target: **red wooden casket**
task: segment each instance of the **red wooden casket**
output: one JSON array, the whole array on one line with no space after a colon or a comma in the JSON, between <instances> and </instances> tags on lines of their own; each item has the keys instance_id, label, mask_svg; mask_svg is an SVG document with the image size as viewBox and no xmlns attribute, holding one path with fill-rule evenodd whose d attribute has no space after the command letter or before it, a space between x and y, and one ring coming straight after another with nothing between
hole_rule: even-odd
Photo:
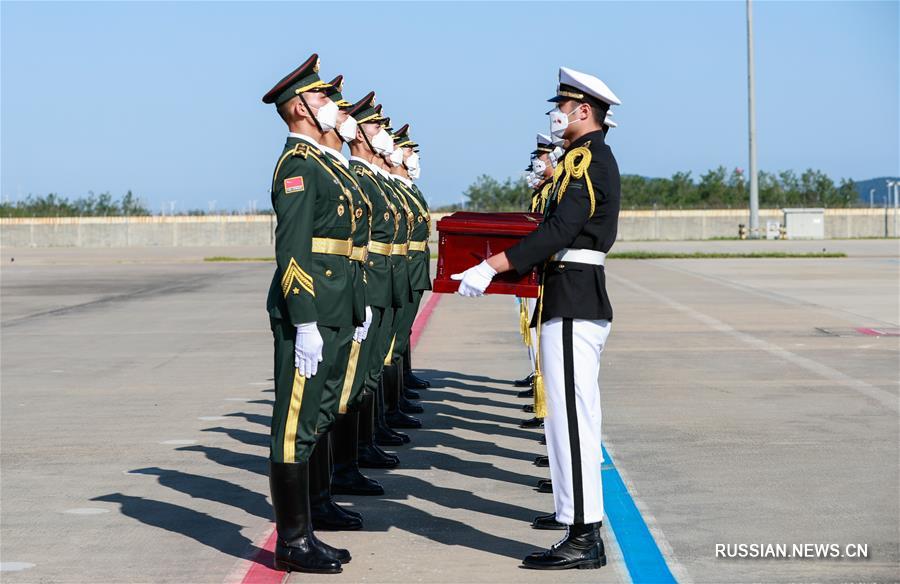
<instances>
[{"instance_id":1,"label":"red wooden casket","mask_svg":"<svg viewBox=\"0 0 900 584\"><path fill-rule=\"evenodd\" d=\"M506 250L537 228L542 219L542 214L521 212L507 213L456 212L451 215L440 219L437 224L439 240L437 270L433 285L433 291L439 293L452 293L457 291L459 282L450 278L451 274L459 273L494 255ZM497 275L487 289L486 293L517 295L521 297L538 297L538 274L534 270L522 277L511 271Z\"/></svg>"}]
</instances>

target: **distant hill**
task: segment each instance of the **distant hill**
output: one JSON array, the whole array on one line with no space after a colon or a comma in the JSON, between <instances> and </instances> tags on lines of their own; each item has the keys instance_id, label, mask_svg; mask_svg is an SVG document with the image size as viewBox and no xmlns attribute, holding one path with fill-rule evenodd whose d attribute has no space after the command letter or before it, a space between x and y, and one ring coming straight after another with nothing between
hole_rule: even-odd
<instances>
[{"instance_id":1,"label":"distant hill","mask_svg":"<svg viewBox=\"0 0 900 584\"><path fill-rule=\"evenodd\" d=\"M886 201L890 206L893 202L887 199L888 195L887 180L900 181L900 177L882 177L859 181L855 181L855 186L860 198L860 202L865 206L868 206L870 201L870 190L875 189L874 193L872 193L873 197L874 206L879 207L884 207Z\"/></svg>"}]
</instances>

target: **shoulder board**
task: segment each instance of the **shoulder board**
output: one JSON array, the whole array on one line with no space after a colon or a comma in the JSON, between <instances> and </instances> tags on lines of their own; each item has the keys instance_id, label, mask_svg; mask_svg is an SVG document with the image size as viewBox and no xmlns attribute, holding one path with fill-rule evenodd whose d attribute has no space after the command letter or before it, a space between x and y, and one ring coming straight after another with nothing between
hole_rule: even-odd
<instances>
[{"instance_id":1,"label":"shoulder board","mask_svg":"<svg viewBox=\"0 0 900 584\"><path fill-rule=\"evenodd\" d=\"M369 174L365 168L360 164L352 164L351 166L353 170L356 174L361 176L365 176Z\"/></svg>"},{"instance_id":2,"label":"shoulder board","mask_svg":"<svg viewBox=\"0 0 900 584\"><path fill-rule=\"evenodd\" d=\"M309 150L309 145L303 142L301 142L296 144L292 152L292 155L297 157L306 158Z\"/></svg>"}]
</instances>

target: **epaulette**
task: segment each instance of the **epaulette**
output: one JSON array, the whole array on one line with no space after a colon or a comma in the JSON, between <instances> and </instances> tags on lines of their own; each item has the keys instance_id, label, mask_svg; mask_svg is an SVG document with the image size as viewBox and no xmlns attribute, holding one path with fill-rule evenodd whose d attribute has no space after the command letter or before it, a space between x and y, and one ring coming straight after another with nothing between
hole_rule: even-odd
<instances>
[{"instance_id":1,"label":"epaulette","mask_svg":"<svg viewBox=\"0 0 900 584\"><path fill-rule=\"evenodd\" d=\"M304 142L300 142L295 145L292 154L305 159L307 156L310 149L310 145Z\"/></svg>"}]
</instances>

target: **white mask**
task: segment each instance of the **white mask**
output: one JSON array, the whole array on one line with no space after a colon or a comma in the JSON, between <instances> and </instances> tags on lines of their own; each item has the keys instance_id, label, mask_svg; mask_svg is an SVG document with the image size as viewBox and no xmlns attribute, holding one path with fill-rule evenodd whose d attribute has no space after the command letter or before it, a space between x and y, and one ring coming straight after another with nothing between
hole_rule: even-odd
<instances>
[{"instance_id":1,"label":"white mask","mask_svg":"<svg viewBox=\"0 0 900 584\"><path fill-rule=\"evenodd\" d=\"M336 127L339 110L338 106L328 98L325 104L319 107L315 115L316 119L321 127L322 131L327 132L332 130Z\"/></svg>"},{"instance_id":2,"label":"white mask","mask_svg":"<svg viewBox=\"0 0 900 584\"><path fill-rule=\"evenodd\" d=\"M403 162L403 153L402 149L396 147L389 156L389 161L393 167L399 167Z\"/></svg>"},{"instance_id":3,"label":"white mask","mask_svg":"<svg viewBox=\"0 0 900 584\"><path fill-rule=\"evenodd\" d=\"M417 153L414 152L406 159L405 164L409 171L417 170L419 166L419 157Z\"/></svg>"},{"instance_id":4,"label":"white mask","mask_svg":"<svg viewBox=\"0 0 900 584\"><path fill-rule=\"evenodd\" d=\"M391 137L385 129L381 128L371 140L371 146L375 149L376 153L383 156L391 152L393 148L393 141Z\"/></svg>"},{"instance_id":5,"label":"white mask","mask_svg":"<svg viewBox=\"0 0 900 584\"><path fill-rule=\"evenodd\" d=\"M543 175L546 169L546 165L543 160L535 158L532 162L532 170L534 174L538 176Z\"/></svg>"},{"instance_id":6,"label":"white mask","mask_svg":"<svg viewBox=\"0 0 900 584\"><path fill-rule=\"evenodd\" d=\"M577 108L567 114L562 112L557 108L549 112L551 127L551 136L556 140L553 140L554 144L561 143L566 129L570 124L569 116L577 110Z\"/></svg>"},{"instance_id":7,"label":"white mask","mask_svg":"<svg viewBox=\"0 0 900 584\"><path fill-rule=\"evenodd\" d=\"M549 158L553 167L556 168L558 161L564 156L564 151L562 147L558 146L549 154Z\"/></svg>"},{"instance_id":8,"label":"white mask","mask_svg":"<svg viewBox=\"0 0 900 584\"><path fill-rule=\"evenodd\" d=\"M349 115L346 120L338 127L338 132L343 140L347 143L353 142L356 138L358 125L356 119Z\"/></svg>"},{"instance_id":9,"label":"white mask","mask_svg":"<svg viewBox=\"0 0 900 584\"><path fill-rule=\"evenodd\" d=\"M412 180L418 180L420 176L420 169L421 168L417 167L414 169L410 169L409 171L409 175Z\"/></svg>"}]
</instances>

